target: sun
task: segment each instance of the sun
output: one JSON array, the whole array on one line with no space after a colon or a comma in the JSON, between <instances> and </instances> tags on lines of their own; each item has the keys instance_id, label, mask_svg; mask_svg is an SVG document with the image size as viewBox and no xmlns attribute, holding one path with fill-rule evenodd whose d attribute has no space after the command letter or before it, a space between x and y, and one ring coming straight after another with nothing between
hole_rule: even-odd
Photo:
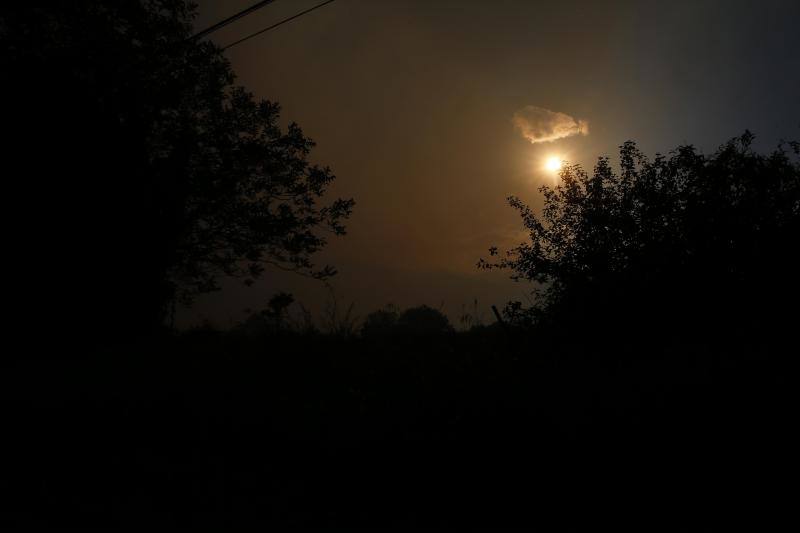
<instances>
[{"instance_id":1,"label":"sun","mask_svg":"<svg viewBox=\"0 0 800 533\"><path fill-rule=\"evenodd\" d=\"M553 172L556 172L560 170L562 166L562 160L557 156L551 156L546 159L545 166L546 170Z\"/></svg>"}]
</instances>

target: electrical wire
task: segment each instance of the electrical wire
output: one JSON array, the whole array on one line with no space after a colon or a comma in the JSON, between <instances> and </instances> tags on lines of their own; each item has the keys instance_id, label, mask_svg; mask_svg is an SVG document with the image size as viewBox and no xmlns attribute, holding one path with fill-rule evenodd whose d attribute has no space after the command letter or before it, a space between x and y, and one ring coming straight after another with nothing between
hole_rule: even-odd
<instances>
[{"instance_id":1,"label":"electrical wire","mask_svg":"<svg viewBox=\"0 0 800 533\"><path fill-rule=\"evenodd\" d=\"M263 0L246 9L211 26L193 35L189 40L198 40L226 26L237 20L254 12L277 0Z\"/></svg>"},{"instance_id":2,"label":"electrical wire","mask_svg":"<svg viewBox=\"0 0 800 533\"><path fill-rule=\"evenodd\" d=\"M311 8L305 10L297 14L282 20L278 22L242 38L224 47L223 50L226 50L261 34L276 28L284 24L311 12L333 2L334 0L327 0Z\"/></svg>"}]
</instances>

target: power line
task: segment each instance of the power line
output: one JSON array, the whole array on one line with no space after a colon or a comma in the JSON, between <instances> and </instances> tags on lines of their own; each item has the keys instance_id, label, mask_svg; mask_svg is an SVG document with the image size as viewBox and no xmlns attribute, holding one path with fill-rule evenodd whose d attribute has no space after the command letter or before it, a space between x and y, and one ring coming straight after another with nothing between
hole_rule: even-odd
<instances>
[{"instance_id":1,"label":"power line","mask_svg":"<svg viewBox=\"0 0 800 533\"><path fill-rule=\"evenodd\" d=\"M302 16L326 5L331 3L336 0L327 0L311 8L305 10L299 13L249 35L238 40L224 47L223 50L226 50L232 47L250 39L284 24Z\"/></svg>"},{"instance_id":2,"label":"power line","mask_svg":"<svg viewBox=\"0 0 800 533\"><path fill-rule=\"evenodd\" d=\"M197 40L202 38L241 18L250 14L277 0L263 0L246 9L211 26L193 35L189 40Z\"/></svg>"}]
</instances>

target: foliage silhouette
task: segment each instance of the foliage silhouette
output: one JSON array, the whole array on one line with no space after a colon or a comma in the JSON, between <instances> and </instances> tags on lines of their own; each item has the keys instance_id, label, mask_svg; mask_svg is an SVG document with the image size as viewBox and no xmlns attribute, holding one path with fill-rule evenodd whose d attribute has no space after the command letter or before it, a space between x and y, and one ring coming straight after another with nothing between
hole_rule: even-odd
<instances>
[{"instance_id":1,"label":"foliage silhouette","mask_svg":"<svg viewBox=\"0 0 800 533\"><path fill-rule=\"evenodd\" d=\"M235 75L220 49L211 42L190 42L195 5L183 0L149 0L141 2L106 2L83 0L42 6L18 2L3 8L0 18L1 69L14 81L3 87L7 128L15 133L9 152L18 180L18 215L30 233L18 244L32 265L19 273L44 295L82 307L77 316L99 323L114 315L107 325L145 320L151 325L163 319L169 302L177 298L188 303L196 294L216 289L219 276L237 276L250 283L269 265L323 279L336 273L331 266L316 267L311 258L326 244L326 235L342 235L354 203L348 199L321 200L335 177L329 168L309 164L308 157L314 144L294 122L281 129L279 104L258 99L235 83ZM51 267L62 271L57 281L47 274ZM45 252L38 243L53 243Z\"/></svg>"},{"instance_id":2,"label":"foliage silhouette","mask_svg":"<svg viewBox=\"0 0 800 533\"><path fill-rule=\"evenodd\" d=\"M472 303L471 309L467 309L467 306L462 304L462 311L458 318L460 324L463 330L467 330L474 328L479 328L483 326L484 322L483 314L480 310L480 307L477 299L474 299Z\"/></svg>"},{"instance_id":3,"label":"foliage silhouette","mask_svg":"<svg viewBox=\"0 0 800 533\"><path fill-rule=\"evenodd\" d=\"M406 335L434 335L446 333L454 331L447 317L440 311L425 305L419 306L407 309L400 314L397 321L397 326L402 333Z\"/></svg>"},{"instance_id":4,"label":"foliage silhouette","mask_svg":"<svg viewBox=\"0 0 800 533\"><path fill-rule=\"evenodd\" d=\"M752 150L753 135L747 132L706 156L691 146L681 146L666 156L658 155L651 162L629 141L620 150L620 173L614 173L608 158L600 158L591 176L576 164L562 169L558 186L540 188L545 202L540 216L514 196L508 201L520 214L531 241L489 261L481 259L479 267L509 269L514 279L540 283L539 303L527 309L515 301L505 309L511 321L565 326L579 331L628 336L656 332L670 337L719 335L722 331L745 333L786 331L796 313L785 310L798 297L800 262L795 244L800 236L800 169L797 143L789 143L788 151L782 146L767 156ZM499 256L496 247L489 254Z\"/></svg>"},{"instance_id":5,"label":"foliage silhouette","mask_svg":"<svg viewBox=\"0 0 800 533\"><path fill-rule=\"evenodd\" d=\"M361 330L361 335L366 338L387 336L396 332L397 324L399 316L399 309L394 305L390 304L383 308L369 313L365 318Z\"/></svg>"},{"instance_id":6,"label":"foliage silhouette","mask_svg":"<svg viewBox=\"0 0 800 533\"><path fill-rule=\"evenodd\" d=\"M397 306L390 304L384 308L372 312L365 317L361 330L362 337L379 339L391 337L398 338L412 336L428 336L437 335L454 331L448 319L441 311L425 305L409 308L401 312Z\"/></svg>"},{"instance_id":7,"label":"foliage silhouette","mask_svg":"<svg viewBox=\"0 0 800 533\"><path fill-rule=\"evenodd\" d=\"M327 284L328 296L323 309L322 324L322 329L332 336L343 338L350 338L356 336L358 332L358 327L359 317L355 312L355 302L351 302L346 308L341 309L340 302L332 285Z\"/></svg>"},{"instance_id":8,"label":"foliage silhouette","mask_svg":"<svg viewBox=\"0 0 800 533\"><path fill-rule=\"evenodd\" d=\"M293 325L289 311L289 307L295 302L294 298L291 294L283 292L278 292L270 298L266 307L256 312L251 312L251 310L245 310L249 315L246 320L236 327L237 331L247 336L264 336L284 333L291 329Z\"/></svg>"}]
</instances>

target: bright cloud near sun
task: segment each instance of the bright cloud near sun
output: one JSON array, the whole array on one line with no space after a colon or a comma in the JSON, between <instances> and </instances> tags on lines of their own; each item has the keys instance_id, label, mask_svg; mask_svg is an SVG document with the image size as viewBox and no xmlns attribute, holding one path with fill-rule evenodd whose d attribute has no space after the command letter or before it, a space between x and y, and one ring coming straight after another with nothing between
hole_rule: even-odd
<instances>
[{"instance_id":1,"label":"bright cloud near sun","mask_svg":"<svg viewBox=\"0 0 800 533\"><path fill-rule=\"evenodd\" d=\"M589 131L587 120L577 120L567 114L529 105L515 112L512 119L513 124L522 135L532 143L550 142L575 135L587 135Z\"/></svg>"}]
</instances>

